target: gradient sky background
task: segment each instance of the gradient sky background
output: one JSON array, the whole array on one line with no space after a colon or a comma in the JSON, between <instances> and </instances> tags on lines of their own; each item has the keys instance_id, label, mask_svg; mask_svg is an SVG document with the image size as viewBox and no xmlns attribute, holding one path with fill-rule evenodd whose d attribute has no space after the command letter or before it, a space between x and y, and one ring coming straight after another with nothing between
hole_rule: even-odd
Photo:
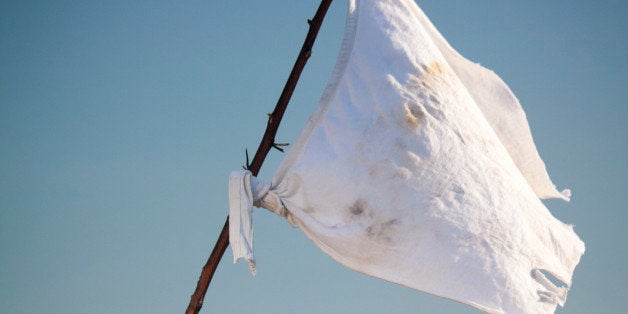
<instances>
[{"instance_id":1,"label":"gradient sky background","mask_svg":"<svg viewBox=\"0 0 628 314\"><path fill-rule=\"evenodd\" d=\"M223 225L227 211L227 181L229 172L244 164L244 149L255 152L265 126L267 114L274 106L307 31L306 19L314 15L319 0L271 0L261 1L0 1L0 313L183 313L201 269ZM505 1L419 1L420 5L450 43L466 57L492 69L508 83L526 110L537 146L557 187L573 189L572 202L545 201L555 217L573 225L588 247L577 269L566 307L557 313L618 313L628 311L628 221L627 190L628 132L628 2L621 0L587 1ZM272 214L258 209L255 216L257 276L251 276L245 263L233 264L228 250L208 292L202 313L478 313L472 308L368 277L344 268L320 251L299 231ZM344 27L345 0L334 1L276 139L291 143L316 105L334 64ZM274 150L259 176L269 180L283 156Z\"/></svg>"}]
</instances>

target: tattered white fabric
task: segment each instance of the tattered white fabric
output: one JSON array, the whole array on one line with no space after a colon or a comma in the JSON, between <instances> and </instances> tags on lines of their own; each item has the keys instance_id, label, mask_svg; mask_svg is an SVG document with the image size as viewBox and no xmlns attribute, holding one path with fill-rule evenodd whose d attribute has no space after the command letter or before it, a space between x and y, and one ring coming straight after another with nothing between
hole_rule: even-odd
<instances>
[{"instance_id":1,"label":"tattered white fabric","mask_svg":"<svg viewBox=\"0 0 628 314\"><path fill-rule=\"evenodd\" d=\"M266 208L276 214L286 218L293 226L297 226L291 215L287 212L278 195L271 188L271 184L257 179L247 170L234 171L230 174L229 185L229 242L233 252L235 264L241 258L246 260L253 274L257 273L256 272L255 260L253 252L253 238L254 234L252 224L252 208L253 206Z\"/></svg>"},{"instance_id":2,"label":"tattered white fabric","mask_svg":"<svg viewBox=\"0 0 628 314\"><path fill-rule=\"evenodd\" d=\"M250 177L247 173L235 174L237 183L230 184L230 200L239 201L229 220L236 220L232 235L244 235L235 255L252 260L252 230L249 238L250 212L242 209L255 201L299 226L314 243L333 258L349 268L402 285L465 303L490 313L551 313L564 302L574 269L584 251L584 245L570 227L555 219L539 199L553 197L568 200L570 191L557 192L533 143L525 115L518 101L501 79L492 72L463 58L446 41L412 0L349 0L347 24L339 58L332 77L317 109L276 173L270 186L265 185L262 192L248 191ZM555 286L544 274L551 274L564 283L563 287Z\"/></svg>"},{"instance_id":3,"label":"tattered white fabric","mask_svg":"<svg viewBox=\"0 0 628 314\"><path fill-rule=\"evenodd\" d=\"M251 189L251 173L248 171L244 172L232 172L229 181L229 242L234 255L234 263L242 257L247 261L252 272L255 274L255 260L253 254L253 239L252 216L252 208L254 204L254 200L259 198L259 194L269 189L270 184L258 184L258 179L253 183L255 188Z\"/></svg>"}]
</instances>

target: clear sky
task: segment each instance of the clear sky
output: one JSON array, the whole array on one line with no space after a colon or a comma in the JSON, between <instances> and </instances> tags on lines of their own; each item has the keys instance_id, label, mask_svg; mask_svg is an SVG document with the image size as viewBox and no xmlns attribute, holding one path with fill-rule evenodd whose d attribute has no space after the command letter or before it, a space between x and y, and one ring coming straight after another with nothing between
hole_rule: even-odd
<instances>
[{"instance_id":1,"label":"clear sky","mask_svg":"<svg viewBox=\"0 0 628 314\"><path fill-rule=\"evenodd\" d=\"M271 0L261 1L0 1L0 313L183 313L201 270L227 214L227 180L229 172L244 164L244 149L254 153L265 127L267 112L271 112L307 31L306 19L314 15L319 0ZM618 313L628 311L628 208L626 204L628 168L628 72L628 2L621 0L585 1L505 1L422 1L418 3L442 33L461 54L492 69L508 83L525 108L537 146L557 187L573 189L572 202L545 201L554 215L574 227L588 247L577 269L566 307L557 313ZM272 214L259 209L255 215L257 276L251 276L245 263L233 264L228 250L207 294L203 313L476 313L475 309L356 273L339 265L313 245L301 232ZM345 0L334 1L276 140L292 142L318 101L333 66L344 27ZM269 180L282 155L274 150L259 175Z\"/></svg>"}]
</instances>

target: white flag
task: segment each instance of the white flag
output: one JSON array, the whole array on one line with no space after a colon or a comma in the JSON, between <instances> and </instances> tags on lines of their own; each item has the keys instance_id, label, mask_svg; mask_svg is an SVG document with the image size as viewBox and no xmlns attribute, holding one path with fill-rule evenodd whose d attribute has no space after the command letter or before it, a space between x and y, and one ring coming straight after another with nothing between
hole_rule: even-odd
<instances>
[{"instance_id":1,"label":"white flag","mask_svg":"<svg viewBox=\"0 0 628 314\"><path fill-rule=\"evenodd\" d=\"M300 228L319 247L337 261L354 270L422 291L468 304L490 313L551 313L564 302L574 269L584 251L584 244L569 226L554 218L539 198L557 197L568 200L569 191L558 192L550 180L533 142L524 112L512 92L493 72L465 59L453 50L412 0L349 0L347 24L339 58L331 79L316 110L275 174L271 186L249 182L250 176L244 173L232 175L232 195L252 195L256 204L270 209ZM252 232L241 229L246 223L232 229L231 242L246 252L236 252L235 258L244 257L252 262ZM248 222L250 211L240 209L239 197L233 197L231 221ZM544 274L552 274L566 285L555 286ZM264 190L241 193L238 189L258 186Z\"/></svg>"}]
</instances>

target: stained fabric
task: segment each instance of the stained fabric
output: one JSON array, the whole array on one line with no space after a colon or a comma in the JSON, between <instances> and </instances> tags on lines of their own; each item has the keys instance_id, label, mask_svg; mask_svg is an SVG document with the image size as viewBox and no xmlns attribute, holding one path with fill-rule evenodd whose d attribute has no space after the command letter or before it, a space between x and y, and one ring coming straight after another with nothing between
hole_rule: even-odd
<instances>
[{"instance_id":1,"label":"stained fabric","mask_svg":"<svg viewBox=\"0 0 628 314\"><path fill-rule=\"evenodd\" d=\"M345 266L365 274L470 305L489 313L553 313L557 305L564 305L574 269L584 251L584 244L570 226L554 218L539 198L569 199L570 192L556 190L535 147L524 112L515 96L499 77L492 72L463 58L449 45L412 0L349 0L346 28L338 61L321 101L269 184L250 183L251 176L245 172L234 172L230 192L231 209L237 208L238 221L248 222L246 207L254 203L270 209L301 229L320 249ZM237 230L231 230L239 249L237 256L254 262L252 250L252 225L249 239L248 223L240 223ZM564 283L557 285L548 279L549 274ZM246 190L252 186L261 186L260 191Z\"/></svg>"}]
</instances>

